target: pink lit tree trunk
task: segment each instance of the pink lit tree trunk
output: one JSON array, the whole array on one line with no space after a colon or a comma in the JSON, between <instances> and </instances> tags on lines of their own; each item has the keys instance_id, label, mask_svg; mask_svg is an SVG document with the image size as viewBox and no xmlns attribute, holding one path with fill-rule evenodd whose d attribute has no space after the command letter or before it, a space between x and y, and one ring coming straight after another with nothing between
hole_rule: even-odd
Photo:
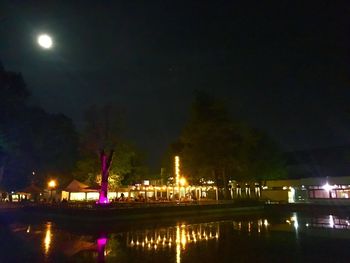
<instances>
[{"instance_id":1,"label":"pink lit tree trunk","mask_svg":"<svg viewBox=\"0 0 350 263\"><path fill-rule=\"evenodd\" d=\"M112 149L108 157L104 150L103 149L100 154L101 166L101 188L100 192L99 201L100 204L104 204L109 202L107 194L108 194L108 183L109 171L111 164L114 152Z\"/></svg>"}]
</instances>

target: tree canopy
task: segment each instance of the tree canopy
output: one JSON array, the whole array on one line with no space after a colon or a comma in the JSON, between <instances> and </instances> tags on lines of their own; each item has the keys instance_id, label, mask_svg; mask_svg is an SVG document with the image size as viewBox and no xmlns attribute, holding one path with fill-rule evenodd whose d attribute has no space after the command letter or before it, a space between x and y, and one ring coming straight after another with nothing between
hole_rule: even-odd
<instances>
[{"instance_id":1,"label":"tree canopy","mask_svg":"<svg viewBox=\"0 0 350 263\"><path fill-rule=\"evenodd\" d=\"M117 107L107 104L99 107L94 105L87 109L85 113L85 126L81 135L80 152L80 157L77 163L77 168L75 172L75 177L80 180L85 181L91 184L99 183L100 177L100 166L99 153L102 149L107 150L114 150L114 157L111 164L109 179L109 187L111 191L122 184L127 184L139 180L146 173L146 169L143 163L143 158L141 153L129 142L122 137L122 116L120 111Z\"/></svg>"},{"instance_id":2,"label":"tree canopy","mask_svg":"<svg viewBox=\"0 0 350 263\"><path fill-rule=\"evenodd\" d=\"M252 181L276 178L282 178L286 176L284 164L281 152L277 144L270 139L267 135L242 123L233 121L223 102L203 92L198 92L192 106L189 120L185 126L177 142L173 144L168 156L180 155L182 162L182 172L188 179L193 184L201 183L201 181L214 181L218 187L224 189L224 195L227 195L229 180L247 181ZM170 167L171 162L168 162L168 167Z\"/></svg>"},{"instance_id":3,"label":"tree canopy","mask_svg":"<svg viewBox=\"0 0 350 263\"><path fill-rule=\"evenodd\" d=\"M62 114L52 114L48 113L40 107L29 104L30 94L21 75L13 72L9 72L1 68L0 71L0 98L1 102L0 129L0 183L7 188L16 189L25 185L34 180L38 183L44 185L49 177L60 175L60 178L64 181L68 179L75 164L77 155L78 136L71 120Z\"/></svg>"}]
</instances>

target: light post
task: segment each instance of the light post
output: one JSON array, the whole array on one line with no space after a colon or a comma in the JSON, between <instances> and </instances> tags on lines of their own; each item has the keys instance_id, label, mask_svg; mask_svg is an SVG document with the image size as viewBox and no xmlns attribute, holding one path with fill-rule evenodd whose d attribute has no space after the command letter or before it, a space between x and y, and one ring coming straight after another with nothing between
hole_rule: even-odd
<instances>
[{"instance_id":1,"label":"light post","mask_svg":"<svg viewBox=\"0 0 350 263\"><path fill-rule=\"evenodd\" d=\"M177 185L179 198L180 201L180 158L179 156L175 156L174 160L175 164L174 163L175 173L175 184ZM174 192L174 196L175 198L175 194Z\"/></svg>"},{"instance_id":2,"label":"light post","mask_svg":"<svg viewBox=\"0 0 350 263\"><path fill-rule=\"evenodd\" d=\"M57 184L55 180L51 180L48 182L48 186L50 190L50 199L52 202L52 196L53 190L56 186Z\"/></svg>"}]
</instances>

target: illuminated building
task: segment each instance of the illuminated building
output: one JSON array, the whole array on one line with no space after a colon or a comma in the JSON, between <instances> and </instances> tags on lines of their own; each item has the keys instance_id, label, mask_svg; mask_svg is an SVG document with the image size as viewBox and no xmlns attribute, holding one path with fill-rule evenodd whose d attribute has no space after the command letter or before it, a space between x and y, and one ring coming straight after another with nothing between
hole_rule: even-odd
<instances>
[{"instance_id":1,"label":"illuminated building","mask_svg":"<svg viewBox=\"0 0 350 263\"><path fill-rule=\"evenodd\" d=\"M295 203L301 203L305 202L312 203L324 203L332 202L332 204L350 204L350 175L345 177L330 177L304 178L293 180L268 180L262 188L262 199L268 201L274 202Z\"/></svg>"},{"instance_id":2,"label":"illuminated building","mask_svg":"<svg viewBox=\"0 0 350 263\"><path fill-rule=\"evenodd\" d=\"M206 199L211 199L215 200L218 198L216 186L211 185L199 186L188 185L186 181L182 178L179 179L179 187L175 187L172 185L152 185L150 181L145 180L146 183L136 185L117 188L115 191L108 191L108 196L109 200L119 199L122 194L126 201L138 201L141 195L146 200L171 200L173 196L177 193L179 188L182 192L182 196L194 196L197 200ZM95 189L74 179L67 187L62 190L61 200L74 201L96 201L99 197L99 189Z\"/></svg>"}]
</instances>

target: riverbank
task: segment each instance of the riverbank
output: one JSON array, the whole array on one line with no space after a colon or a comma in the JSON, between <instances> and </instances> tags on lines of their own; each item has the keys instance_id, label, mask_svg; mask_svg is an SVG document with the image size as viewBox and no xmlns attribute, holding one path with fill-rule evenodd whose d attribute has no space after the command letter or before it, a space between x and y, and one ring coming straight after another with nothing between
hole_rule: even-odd
<instances>
[{"instance_id":1,"label":"riverbank","mask_svg":"<svg viewBox=\"0 0 350 263\"><path fill-rule=\"evenodd\" d=\"M329 204L329 203L325 204L303 203L294 203L292 204L265 204L264 209L265 213L280 213L299 212L311 214L327 214L348 215L350 212L350 205Z\"/></svg>"},{"instance_id":2,"label":"riverbank","mask_svg":"<svg viewBox=\"0 0 350 263\"><path fill-rule=\"evenodd\" d=\"M212 215L244 215L256 213L272 214L281 213L300 212L312 214L350 214L350 206L329 204L326 205L301 203L295 204L266 204L256 201L242 201L223 201L191 202L161 202L139 203L115 203L107 205L97 205L93 203L69 203L47 204L22 203L14 204L9 204L0 206L0 219L4 218L8 220L13 217L39 217L47 219L57 219L90 222L102 221L103 222L124 221L141 219L154 220L159 220L174 217L183 218L193 216L198 217Z\"/></svg>"},{"instance_id":3,"label":"riverbank","mask_svg":"<svg viewBox=\"0 0 350 263\"><path fill-rule=\"evenodd\" d=\"M7 216L16 215L23 217L44 217L48 219L81 220L85 222L104 221L122 221L138 219L144 219L157 220L172 217L201 216L217 214L248 214L263 211L264 207L260 202L201 202L183 203L179 202L163 203L119 203L108 205L80 204L32 204L20 205L16 208L14 207L5 209L5 208L0 209L0 216L6 214Z\"/></svg>"}]
</instances>

